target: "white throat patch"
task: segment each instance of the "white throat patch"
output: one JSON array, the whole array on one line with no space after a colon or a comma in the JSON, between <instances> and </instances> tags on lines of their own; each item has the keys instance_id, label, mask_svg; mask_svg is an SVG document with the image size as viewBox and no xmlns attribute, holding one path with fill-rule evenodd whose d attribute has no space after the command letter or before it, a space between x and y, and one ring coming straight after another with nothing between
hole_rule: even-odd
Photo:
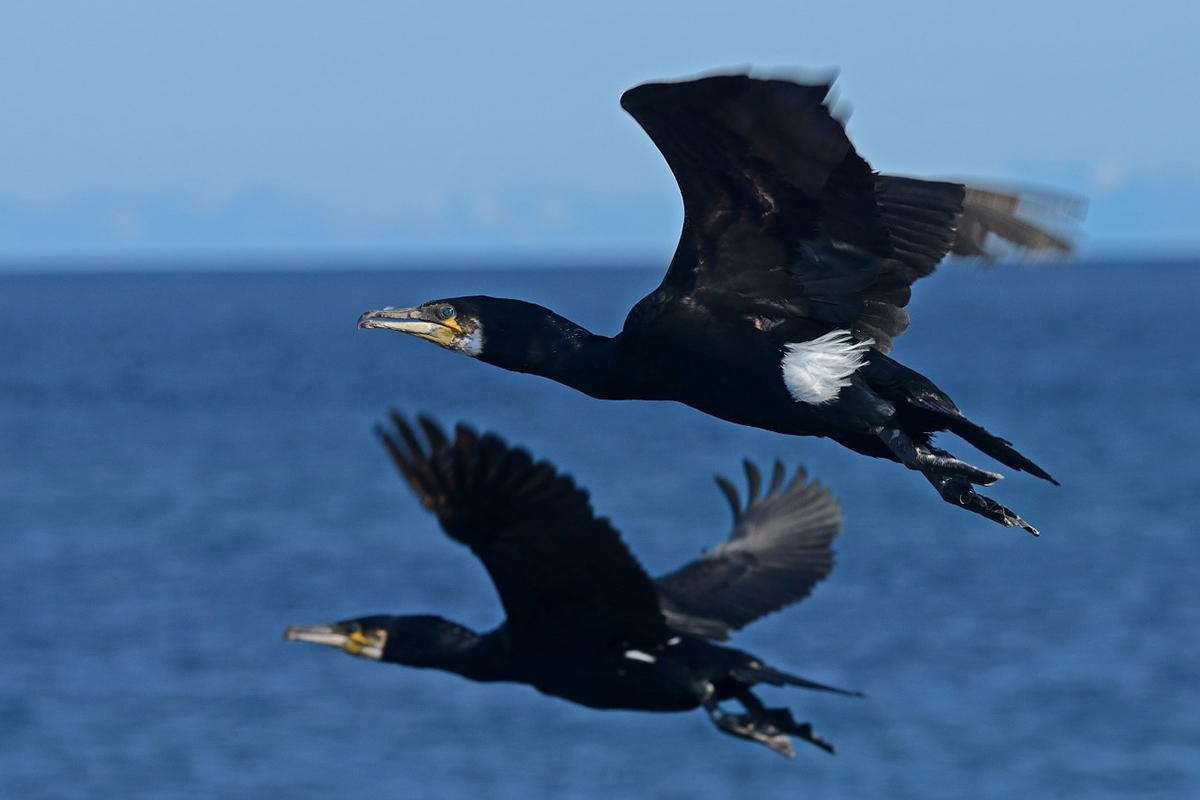
<instances>
[{"instance_id":1,"label":"white throat patch","mask_svg":"<svg viewBox=\"0 0 1200 800\"><path fill-rule=\"evenodd\" d=\"M850 378L865 362L865 353L874 343L871 338L861 342L855 340L847 329L839 329L811 341L788 344L781 363L784 383L795 401L816 405L824 404L836 399L842 388L850 384Z\"/></svg>"},{"instance_id":2,"label":"white throat patch","mask_svg":"<svg viewBox=\"0 0 1200 800\"><path fill-rule=\"evenodd\" d=\"M482 353L483 347L483 340L482 323L477 323L476 327L467 336L461 346L461 352L466 355L473 357L477 357Z\"/></svg>"}]
</instances>

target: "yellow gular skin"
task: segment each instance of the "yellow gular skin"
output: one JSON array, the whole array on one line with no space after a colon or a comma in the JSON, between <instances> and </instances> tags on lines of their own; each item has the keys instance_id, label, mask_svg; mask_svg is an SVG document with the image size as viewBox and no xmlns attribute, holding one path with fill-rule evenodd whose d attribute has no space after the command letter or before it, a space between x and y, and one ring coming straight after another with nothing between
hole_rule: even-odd
<instances>
[{"instance_id":1,"label":"yellow gular skin","mask_svg":"<svg viewBox=\"0 0 1200 800\"><path fill-rule=\"evenodd\" d=\"M355 631L349 635L346 642L342 645L342 649L346 652L352 655L359 655L363 649L368 643L365 637L361 631Z\"/></svg>"},{"instance_id":2,"label":"yellow gular skin","mask_svg":"<svg viewBox=\"0 0 1200 800\"><path fill-rule=\"evenodd\" d=\"M463 332L455 316L447 320L441 320L435 329L431 333L430 340L444 347L449 345L452 340Z\"/></svg>"}]
</instances>

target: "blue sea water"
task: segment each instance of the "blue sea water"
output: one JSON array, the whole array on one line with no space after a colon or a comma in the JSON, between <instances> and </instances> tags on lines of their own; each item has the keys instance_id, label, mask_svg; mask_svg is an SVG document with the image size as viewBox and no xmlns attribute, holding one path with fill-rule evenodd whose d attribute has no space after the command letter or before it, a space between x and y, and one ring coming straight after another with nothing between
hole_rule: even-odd
<instances>
[{"instance_id":1,"label":"blue sea water","mask_svg":"<svg viewBox=\"0 0 1200 800\"><path fill-rule=\"evenodd\" d=\"M1061 489L1012 471L991 493L1044 531L1039 540L944 505L920 476L813 439L793 439L735 427L672 404L598 402L534 377L510 374L393 333L354 330L361 310L483 292L534 299L607 334L661 275L656 269L125 274L0 276L0 796L18 798L118 797L681 798L1178 798L1200 794L1200 366L1189 340L1197 324L1200 271L1195 263L1079 264L1065 268L1010 267L988 273L950 265L917 287L911 327L893 355L935 379L972 418L1013 442L1062 481ZM397 479L369 429L391 407L494 430L574 474L652 572L667 571L727 535L729 518L710 475L737 474L742 456L804 465L843 501L847 522L834 575L801 605L751 626L734 641L783 669L868 693L865 700L766 688L840 747L836 758L801 744L794 762L716 732L701 712L659 715L586 710L518 686L474 684L450 675L363 662L323 648L280 641L283 627L378 612L436 612L481 629L501 619L488 577L467 552L445 538ZM965 444L946 440L955 453L988 464Z\"/></svg>"}]
</instances>

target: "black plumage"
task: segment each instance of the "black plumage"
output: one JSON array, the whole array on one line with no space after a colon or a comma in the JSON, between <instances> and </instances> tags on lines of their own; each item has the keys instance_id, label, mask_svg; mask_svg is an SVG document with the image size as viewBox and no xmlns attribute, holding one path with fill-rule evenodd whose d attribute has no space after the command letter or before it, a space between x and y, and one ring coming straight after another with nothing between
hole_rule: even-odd
<instances>
[{"instance_id":1,"label":"black plumage","mask_svg":"<svg viewBox=\"0 0 1200 800\"><path fill-rule=\"evenodd\" d=\"M719 729L791 756L790 734L833 751L807 724L796 723L787 709L767 709L750 690L759 683L848 693L772 668L746 652L714 643L756 618L802 599L833 569L831 542L841 529L840 507L827 491L806 481L802 470L785 486L783 467L777 463L767 492L761 496L759 471L747 461L750 494L744 508L730 482L718 479L735 512L735 529L727 541L682 568L654 581L639 565L608 520L594 515L587 493L546 461L536 461L525 451L460 425L451 438L427 418L419 421L424 440L405 419L393 413L393 427L378 432L405 481L450 537L470 548L488 570L506 614L504 623L483 635L436 616L368 616L329 625L290 627L284 637L334 646L360 657L454 672L474 680L519 682L588 707L680 712L703 706ZM724 711L718 703L733 699L744 705L744 714Z\"/></svg>"},{"instance_id":2,"label":"black plumage","mask_svg":"<svg viewBox=\"0 0 1200 800\"><path fill-rule=\"evenodd\" d=\"M679 83L649 83L627 91L621 102L653 139L675 175L684 202L685 218L679 245L661 285L632 308L618 337L600 337L543 307L521 301L478 296L435 301L413 308L366 312L358 325L406 332L510 370L541 375L602 399L675 400L728 421L788 434L827 436L863 454L895 460L923 473L945 499L998 522L1037 532L1014 512L974 491L1001 476L964 463L931 445L934 432L951 431L1005 465L1051 481L1050 475L1002 440L967 419L934 383L886 355L910 321L905 310L914 281L932 273L947 253L986 254L994 241L1033 251L1068 249L1067 241L1044 226L1019 218L1021 196L1002 191L875 173L854 148L827 104L830 87L728 74Z\"/></svg>"}]
</instances>

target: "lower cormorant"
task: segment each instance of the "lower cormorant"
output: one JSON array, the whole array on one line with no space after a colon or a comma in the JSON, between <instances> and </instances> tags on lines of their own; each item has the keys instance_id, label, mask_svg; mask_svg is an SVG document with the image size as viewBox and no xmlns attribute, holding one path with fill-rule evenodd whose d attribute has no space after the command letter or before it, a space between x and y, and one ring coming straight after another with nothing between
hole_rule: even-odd
<instances>
[{"instance_id":1,"label":"lower cormorant","mask_svg":"<svg viewBox=\"0 0 1200 800\"><path fill-rule=\"evenodd\" d=\"M1002 464L1053 482L1048 472L966 417L932 381L888 357L894 338L907 328L910 285L933 271L946 254L987 255L999 247L1016 251L1069 251L1070 243L1049 224L1068 224L1080 206L1060 199L875 173L857 153L828 104L829 85L722 74L678 83L648 83L626 91L621 103L657 144L679 183L685 214L681 238L662 285L634 306L616 337L599 336L543 307L519 300L474 296L437 300L412 308L367 311L358 326L401 331L509 370L544 376L600 399L676 400L717 418L787 434L825 436L868 456L892 459L924 474L944 499L1002 524L1037 532L1021 517L972 488L991 485L1002 476L961 461L931 444L934 432L951 431ZM964 331L964 347L984 345ZM1029 206L1038 224L1022 216Z\"/></svg>"},{"instance_id":2,"label":"lower cormorant","mask_svg":"<svg viewBox=\"0 0 1200 800\"><path fill-rule=\"evenodd\" d=\"M427 445L402 416L392 414L393 430L377 430L401 475L450 537L468 546L488 570L507 615L505 622L483 635L434 615L371 615L327 625L288 627L283 638L332 646L360 658L449 671L474 680L527 683L542 692L594 708L681 712L703 706L720 731L761 743L791 758L793 735L833 753L833 747L784 708L767 708L751 691L755 685L793 686L857 695L775 669L748 652L713 643L755 619L803 599L833 569L831 542L843 524L840 509L830 492L806 480L802 469L785 486L783 466L777 462L765 495L759 471L747 461L748 500L744 508L731 482L717 479L734 512L734 530L727 540L678 570L651 580L605 518L595 517L586 491L551 466L491 434L480 436L460 424L451 439L430 419L419 419ZM738 714L719 707L725 700L737 700L745 710Z\"/></svg>"}]
</instances>

